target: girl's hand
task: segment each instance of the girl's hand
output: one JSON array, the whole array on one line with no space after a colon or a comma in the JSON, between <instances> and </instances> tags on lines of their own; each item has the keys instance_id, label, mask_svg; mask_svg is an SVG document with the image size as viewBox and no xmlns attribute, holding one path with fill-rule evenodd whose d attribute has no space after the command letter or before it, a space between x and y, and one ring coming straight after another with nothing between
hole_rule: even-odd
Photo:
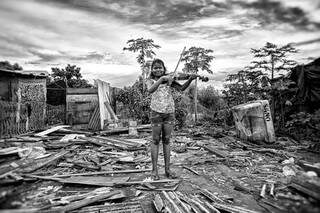
<instances>
[{"instance_id":1,"label":"girl's hand","mask_svg":"<svg viewBox=\"0 0 320 213\"><path fill-rule=\"evenodd\" d=\"M167 75L160 77L160 80L163 82L172 82L173 80L172 76L168 75Z\"/></svg>"},{"instance_id":2,"label":"girl's hand","mask_svg":"<svg viewBox=\"0 0 320 213\"><path fill-rule=\"evenodd\" d=\"M197 78L198 76L195 74L191 74L189 78L191 80L193 80Z\"/></svg>"}]
</instances>

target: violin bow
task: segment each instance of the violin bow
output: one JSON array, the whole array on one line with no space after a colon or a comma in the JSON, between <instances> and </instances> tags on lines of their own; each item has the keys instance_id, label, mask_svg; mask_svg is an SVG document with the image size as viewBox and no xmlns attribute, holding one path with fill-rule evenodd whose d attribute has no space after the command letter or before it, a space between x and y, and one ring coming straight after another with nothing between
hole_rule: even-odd
<instances>
[{"instance_id":1,"label":"violin bow","mask_svg":"<svg viewBox=\"0 0 320 213\"><path fill-rule=\"evenodd\" d=\"M180 55L180 57L174 71L172 75L172 77L175 77L177 74L177 69L179 65L183 55L186 49L186 47L184 47ZM171 86L172 81L170 84Z\"/></svg>"},{"instance_id":2,"label":"violin bow","mask_svg":"<svg viewBox=\"0 0 320 213\"><path fill-rule=\"evenodd\" d=\"M177 72L177 69L181 60L184 53L186 49L186 47L184 47L181 54L180 53L180 57L173 73L175 76Z\"/></svg>"}]
</instances>

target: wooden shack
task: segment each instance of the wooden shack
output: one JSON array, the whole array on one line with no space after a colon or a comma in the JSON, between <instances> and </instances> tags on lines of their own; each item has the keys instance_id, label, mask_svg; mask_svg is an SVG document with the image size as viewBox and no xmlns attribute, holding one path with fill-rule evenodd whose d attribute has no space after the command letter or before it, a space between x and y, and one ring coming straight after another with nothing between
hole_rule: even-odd
<instances>
[{"instance_id":1,"label":"wooden shack","mask_svg":"<svg viewBox=\"0 0 320 213\"><path fill-rule=\"evenodd\" d=\"M112 108L113 96L112 92L113 90L109 83L96 79L98 80L95 80L96 86L95 88L67 88L66 93L66 123L73 126L75 128L79 129L102 130L111 123L115 123L118 119L114 112L114 108Z\"/></svg>"},{"instance_id":2,"label":"wooden shack","mask_svg":"<svg viewBox=\"0 0 320 213\"><path fill-rule=\"evenodd\" d=\"M48 76L48 72L44 71L27 71L21 70L17 71L2 69L0 67L0 137L13 135L23 133L29 130L35 130L43 128L45 119L46 109L46 77Z\"/></svg>"},{"instance_id":3,"label":"wooden shack","mask_svg":"<svg viewBox=\"0 0 320 213\"><path fill-rule=\"evenodd\" d=\"M66 118L67 124L76 126L77 125L82 125L84 129L86 127L85 126L89 124L90 119L94 111L98 104L98 89L96 88L67 88L66 97Z\"/></svg>"}]
</instances>

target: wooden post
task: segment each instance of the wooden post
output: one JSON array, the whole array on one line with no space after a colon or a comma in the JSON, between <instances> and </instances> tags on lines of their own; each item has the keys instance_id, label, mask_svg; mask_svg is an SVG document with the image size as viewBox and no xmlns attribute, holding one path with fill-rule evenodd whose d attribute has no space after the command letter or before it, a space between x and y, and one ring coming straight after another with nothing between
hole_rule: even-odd
<instances>
[{"instance_id":1,"label":"wooden post","mask_svg":"<svg viewBox=\"0 0 320 213\"><path fill-rule=\"evenodd\" d=\"M68 88L67 90L68 86L66 77L64 78L65 84L65 96L66 100L65 107L65 120L64 124L67 124L68 122L68 112L67 114L68 107L67 96Z\"/></svg>"},{"instance_id":2,"label":"wooden post","mask_svg":"<svg viewBox=\"0 0 320 213\"><path fill-rule=\"evenodd\" d=\"M197 85L198 79L199 78L195 79L195 84L194 99L194 107L195 119L195 123L197 123L198 119L197 104Z\"/></svg>"}]
</instances>

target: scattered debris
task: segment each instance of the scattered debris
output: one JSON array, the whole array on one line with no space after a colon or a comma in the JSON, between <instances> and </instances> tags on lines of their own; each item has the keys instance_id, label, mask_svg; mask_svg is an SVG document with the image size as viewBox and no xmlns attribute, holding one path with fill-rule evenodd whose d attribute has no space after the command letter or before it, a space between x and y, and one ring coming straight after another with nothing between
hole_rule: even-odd
<instances>
[{"instance_id":1,"label":"scattered debris","mask_svg":"<svg viewBox=\"0 0 320 213\"><path fill-rule=\"evenodd\" d=\"M2 209L15 208L15 212L92 212L96 211L119 212L153 212L153 208L160 212L228 212L251 213L274 209L281 211L293 211L294 206L307 205L317 209L316 201L320 201L319 174L320 168L317 156L310 160L310 156L305 157L306 145L287 139L274 144L264 143L257 144L234 137L234 133L230 133L220 128L210 130L213 135L198 127L186 133L180 132L175 133L172 143L172 168L179 175L179 179L165 179L161 172L163 168L163 153L160 149L160 180L153 181L149 178L151 170L151 160L149 148L150 134L141 138L139 134L139 126L131 125L137 130L138 134L128 135L128 128L117 127L110 130L93 133L88 131L68 129L63 126L54 127L40 133L21 136L2 140L0 144L0 186L1 190L0 199ZM140 129L151 129L149 124Z\"/></svg>"}]
</instances>

